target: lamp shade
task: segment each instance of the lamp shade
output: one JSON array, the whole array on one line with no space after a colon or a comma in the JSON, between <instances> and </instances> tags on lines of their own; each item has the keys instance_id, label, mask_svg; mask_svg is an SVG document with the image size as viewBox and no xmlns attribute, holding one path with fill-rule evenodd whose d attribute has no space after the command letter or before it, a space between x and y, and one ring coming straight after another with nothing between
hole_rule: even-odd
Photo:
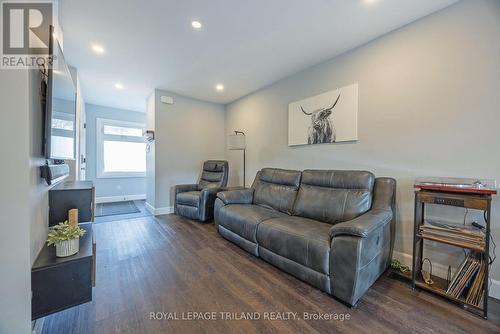
<instances>
[{"instance_id":1,"label":"lamp shade","mask_svg":"<svg viewBox=\"0 0 500 334\"><path fill-rule=\"evenodd\" d=\"M244 150L246 147L246 138L244 134L234 134L228 136L228 149L231 150Z\"/></svg>"}]
</instances>

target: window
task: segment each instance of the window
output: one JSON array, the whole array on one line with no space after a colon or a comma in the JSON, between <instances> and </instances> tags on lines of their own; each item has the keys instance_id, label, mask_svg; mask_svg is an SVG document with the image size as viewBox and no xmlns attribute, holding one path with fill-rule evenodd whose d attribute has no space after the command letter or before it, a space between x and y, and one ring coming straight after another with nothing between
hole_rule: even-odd
<instances>
[{"instance_id":1,"label":"window","mask_svg":"<svg viewBox=\"0 0 500 334\"><path fill-rule=\"evenodd\" d=\"M53 157L57 157L61 159L74 159L74 144L75 146L74 137L74 114L67 113L63 112L59 112L55 111L53 115L51 127L51 154Z\"/></svg>"},{"instance_id":2,"label":"window","mask_svg":"<svg viewBox=\"0 0 500 334\"><path fill-rule=\"evenodd\" d=\"M97 177L103 178L108 177L144 177L146 170L146 144L142 136L144 127L144 124L98 118L97 121Z\"/></svg>"}]
</instances>

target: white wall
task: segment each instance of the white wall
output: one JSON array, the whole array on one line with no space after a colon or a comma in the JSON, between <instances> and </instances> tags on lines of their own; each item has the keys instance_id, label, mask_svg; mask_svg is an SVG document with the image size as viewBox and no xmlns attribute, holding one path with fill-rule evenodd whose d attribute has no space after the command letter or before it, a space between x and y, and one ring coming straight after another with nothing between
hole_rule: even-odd
<instances>
[{"instance_id":1,"label":"white wall","mask_svg":"<svg viewBox=\"0 0 500 334\"><path fill-rule=\"evenodd\" d=\"M373 171L377 176L391 176L397 179L398 224L395 250L410 255L412 251L413 202L413 181L416 176L444 176L494 178L500 181L499 131L500 117L500 1L464 1L382 37L359 48L289 77L226 106L226 134L238 129L247 134L247 185L251 182L257 170L263 167L345 169L365 169ZM359 83L359 142L295 147L287 147L287 111L289 103L355 82ZM237 151L226 151L231 166L230 183L241 184L241 153ZM455 264L463 254L450 246L440 248L446 255L432 258L437 262ZM492 230L496 243L500 246L500 203L497 196L494 201ZM443 212L451 219L463 219L463 210ZM500 259L492 267L492 278L500 280ZM433 210L432 214L438 215L444 213Z\"/></svg>"},{"instance_id":2,"label":"white wall","mask_svg":"<svg viewBox=\"0 0 500 334\"><path fill-rule=\"evenodd\" d=\"M85 103L83 99L80 82L77 69L71 66L68 67L70 71L76 91L76 108L75 125L75 129L77 129L75 133L75 160L67 162L70 168L70 174L66 180L80 180L80 169L79 171L81 160L82 152L80 152L80 134L82 114L85 112ZM85 152L82 153L85 154Z\"/></svg>"},{"instance_id":3,"label":"white wall","mask_svg":"<svg viewBox=\"0 0 500 334\"><path fill-rule=\"evenodd\" d=\"M0 77L0 99L1 103L0 122L0 153L4 160L0 167L0 172L3 179L0 194L0 210L2 214L0 221L0 227L3 232L0 235L0 265L1 270L0 299L0 333L30 333L31 309L30 292L31 288L30 271L31 266L30 255L30 212L29 208L30 192L30 158L29 103L29 74L27 70L2 70Z\"/></svg>"},{"instance_id":4,"label":"white wall","mask_svg":"<svg viewBox=\"0 0 500 334\"><path fill-rule=\"evenodd\" d=\"M0 236L0 265L2 277L0 287L0 333L31 333L31 268L46 239L48 227L48 190L50 189L40 177L39 167L45 163L42 146L43 120L40 97L40 73L36 70L0 70L0 143L0 153L5 161L0 168L4 180L0 192L0 208L2 215L0 226L3 232ZM54 1L54 23L57 27L58 2Z\"/></svg>"},{"instance_id":5,"label":"white wall","mask_svg":"<svg viewBox=\"0 0 500 334\"><path fill-rule=\"evenodd\" d=\"M29 183L30 189L29 206L31 218L30 227L30 236L31 250L30 254L31 264L33 264L39 252L45 243L48 230L48 191L51 187L47 186L46 182L40 176L40 166L44 165L46 160L43 151L43 139L44 114L41 104L39 93L39 89L41 80L41 74L37 71L29 71L29 154L29 168L30 172Z\"/></svg>"},{"instance_id":6,"label":"white wall","mask_svg":"<svg viewBox=\"0 0 500 334\"><path fill-rule=\"evenodd\" d=\"M165 212L173 208L173 188L176 184L191 183L196 183L200 173L203 161L211 159L223 159L225 151L224 146L225 135L224 126L225 114L223 105L205 102L184 97L168 92L155 90L155 117L154 121L156 130L155 151L155 208ZM173 96L175 102L172 106L160 102L160 95Z\"/></svg>"}]
</instances>

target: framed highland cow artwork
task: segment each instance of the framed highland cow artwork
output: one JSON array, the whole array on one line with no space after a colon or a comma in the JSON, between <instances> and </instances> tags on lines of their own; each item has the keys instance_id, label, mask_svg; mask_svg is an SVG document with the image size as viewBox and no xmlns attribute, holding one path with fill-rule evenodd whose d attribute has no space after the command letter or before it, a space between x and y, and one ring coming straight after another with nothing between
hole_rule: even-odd
<instances>
[{"instance_id":1,"label":"framed highland cow artwork","mask_svg":"<svg viewBox=\"0 0 500 334\"><path fill-rule=\"evenodd\" d=\"M289 104L288 117L288 145L291 146L311 144L319 144L352 141L357 141L358 88L358 84L356 83L311 97L295 102Z\"/></svg>"}]
</instances>

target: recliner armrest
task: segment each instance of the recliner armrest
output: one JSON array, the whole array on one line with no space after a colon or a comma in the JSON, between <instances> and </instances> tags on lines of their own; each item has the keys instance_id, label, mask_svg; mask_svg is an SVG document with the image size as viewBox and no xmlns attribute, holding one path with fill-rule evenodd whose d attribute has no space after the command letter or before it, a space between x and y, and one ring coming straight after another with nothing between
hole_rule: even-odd
<instances>
[{"instance_id":1,"label":"recliner armrest","mask_svg":"<svg viewBox=\"0 0 500 334\"><path fill-rule=\"evenodd\" d=\"M252 204L253 200L254 188L250 188L248 189L243 189L224 191L218 193L217 196L225 205L232 204Z\"/></svg>"},{"instance_id":2,"label":"recliner armrest","mask_svg":"<svg viewBox=\"0 0 500 334\"><path fill-rule=\"evenodd\" d=\"M176 194L184 192L193 191L194 191L198 190L198 185L196 184L182 184L180 185L176 185L174 188L175 195Z\"/></svg>"},{"instance_id":3,"label":"recliner armrest","mask_svg":"<svg viewBox=\"0 0 500 334\"><path fill-rule=\"evenodd\" d=\"M222 189L219 187L206 187L201 190L201 196L202 198L210 195L214 195L214 196Z\"/></svg>"},{"instance_id":4,"label":"recliner armrest","mask_svg":"<svg viewBox=\"0 0 500 334\"><path fill-rule=\"evenodd\" d=\"M392 210L388 209L377 209L371 210L364 214L352 220L341 223L335 225L330 228L330 237L332 238L339 235L347 235L356 236L364 238L368 237L370 233L378 228L383 226L391 222L393 215Z\"/></svg>"}]
</instances>

